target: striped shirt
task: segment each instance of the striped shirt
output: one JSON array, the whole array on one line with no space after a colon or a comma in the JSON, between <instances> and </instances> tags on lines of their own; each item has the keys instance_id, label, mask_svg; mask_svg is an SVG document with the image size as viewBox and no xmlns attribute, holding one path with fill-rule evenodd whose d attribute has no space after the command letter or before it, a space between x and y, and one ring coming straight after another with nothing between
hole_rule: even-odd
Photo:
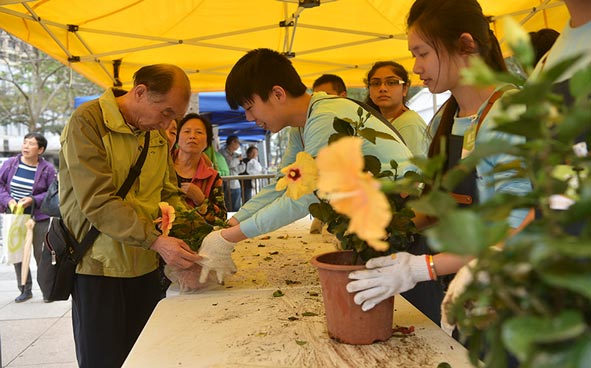
<instances>
[{"instance_id":1,"label":"striped shirt","mask_svg":"<svg viewBox=\"0 0 591 368\"><path fill-rule=\"evenodd\" d=\"M37 166L30 166L22 162L22 159L19 163L18 168L11 180L10 185L10 194L12 198L18 202L22 198L32 195L32 192Z\"/></svg>"}]
</instances>

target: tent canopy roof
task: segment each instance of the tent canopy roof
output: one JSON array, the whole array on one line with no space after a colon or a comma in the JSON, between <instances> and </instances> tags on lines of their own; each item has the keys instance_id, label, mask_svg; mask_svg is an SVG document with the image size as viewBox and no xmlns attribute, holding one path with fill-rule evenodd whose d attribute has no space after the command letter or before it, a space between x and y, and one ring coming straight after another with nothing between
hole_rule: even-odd
<instances>
[{"instance_id":1,"label":"tent canopy roof","mask_svg":"<svg viewBox=\"0 0 591 368\"><path fill-rule=\"evenodd\" d=\"M248 50L264 47L274 49L284 53L290 57L306 85L311 86L313 81L323 73L339 74L350 87L360 87L367 72L374 62L380 60L395 60L412 70L412 60L406 44L405 25L406 17L413 0L178 0L105 0L92 2L77 0L0 0L0 24L3 29L38 48L105 88L120 83L124 89L130 87L133 74L140 66L157 63L172 63L180 66L189 74L194 92L224 90L225 78L234 63ZM547 26L561 30L568 18L565 5L560 0L480 0L485 14L492 16L492 29L502 38L501 28L496 20L503 15L511 14L529 30L536 30Z\"/></svg>"}]
</instances>

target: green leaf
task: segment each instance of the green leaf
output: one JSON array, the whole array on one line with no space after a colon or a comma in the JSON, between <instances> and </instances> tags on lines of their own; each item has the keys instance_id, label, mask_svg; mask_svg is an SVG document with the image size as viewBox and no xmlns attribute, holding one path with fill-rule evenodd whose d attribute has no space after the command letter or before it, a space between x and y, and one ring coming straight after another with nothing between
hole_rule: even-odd
<instances>
[{"instance_id":1,"label":"green leaf","mask_svg":"<svg viewBox=\"0 0 591 368\"><path fill-rule=\"evenodd\" d=\"M483 250L492 245L488 238L489 236L487 229L490 225L484 223L475 212L457 210L451 211L445 216L440 218L438 224L426 231L429 243L432 248L438 251L446 251L458 254L467 255L474 255L478 254ZM495 226L495 233L499 233Z\"/></svg>"},{"instance_id":2,"label":"green leaf","mask_svg":"<svg viewBox=\"0 0 591 368\"><path fill-rule=\"evenodd\" d=\"M587 67L576 72L570 80L570 91L573 96L579 96L584 99L588 97L591 93L591 85L589 82L591 79L591 67Z\"/></svg>"},{"instance_id":3,"label":"green leaf","mask_svg":"<svg viewBox=\"0 0 591 368\"><path fill-rule=\"evenodd\" d=\"M431 216L438 217L443 216L457 206L455 200L447 193L437 191L433 191L427 193L415 200L409 201L408 205L416 211Z\"/></svg>"},{"instance_id":4,"label":"green leaf","mask_svg":"<svg viewBox=\"0 0 591 368\"><path fill-rule=\"evenodd\" d=\"M351 121L335 117L334 119L333 126L336 132L346 136L353 136L354 134L354 130L352 124L354 125L355 124Z\"/></svg>"},{"instance_id":5,"label":"green leaf","mask_svg":"<svg viewBox=\"0 0 591 368\"><path fill-rule=\"evenodd\" d=\"M438 155L432 158L414 157L410 161L421 171L423 177L426 178L433 179L443 171L444 165L446 160L444 156Z\"/></svg>"},{"instance_id":6,"label":"green leaf","mask_svg":"<svg viewBox=\"0 0 591 368\"><path fill-rule=\"evenodd\" d=\"M365 139L373 144L375 144L376 143L377 131L371 128L367 128L359 130L358 134Z\"/></svg>"},{"instance_id":7,"label":"green leaf","mask_svg":"<svg viewBox=\"0 0 591 368\"><path fill-rule=\"evenodd\" d=\"M532 356L528 363L528 367L543 368L569 367L578 368L588 368L591 357L591 339L581 336L574 341L568 341L560 344L542 345L537 346L536 351L532 351ZM585 351L586 348L590 350Z\"/></svg>"},{"instance_id":8,"label":"green leaf","mask_svg":"<svg viewBox=\"0 0 591 368\"><path fill-rule=\"evenodd\" d=\"M390 165L393 170L397 170L398 166L399 166L397 161L395 160L390 160ZM413 171L408 171L411 172Z\"/></svg>"},{"instance_id":9,"label":"green leaf","mask_svg":"<svg viewBox=\"0 0 591 368\"><path fill-rule=\"evenodd\" d=\"M551 285L579 293L591 300L591 263L589 260L578 262L576 260L568 259L564 259L559 262L555 262L550 265L546 265L544 268L539 270L541 274L542 279Z\"/></svg>"},{"instance_id":10,"label":"green leaf","mask_svg":"<svg viewBox=\"0 0 591 368\"><path fill-rule=\"evenodd\" d=\"M331 222L336 215L336 213L328 203L324 202L320 202L318 203L314 203L309 206L309 211L312 216L320 220L325 223Z\"/></svg>"},{"instance_id":11,"label":"green leaf","mask_svg":"<svg viewBox=\"0 0 591 368\"><path fill-rule=\"evenodd\" d=\"M370 155L365 155L364 158L364 166L363 170L371 172L374 176L378 176L380 174L381 170L381 163L377 157Z\"/></svg>"},{"instance_id":12,"label":"green leaf","mask_svg":"<svg viewBox=\"0 0 591 368\"><path fill-rule=\"evenodd\" d=\"M360 105L357 110L357 115L360 119L361 120L363 116L364 110Z\"/></svg>"},{"instance_id":13,"label":"green leaf","mask_svg":"<svg viewBox=\"0 0 591 368\"><path fill-rule=\"evenodd\" d=\"M301 345L299 346L307 344L307 341L297 340L296 339L296 344Z\"/></svg>"},{"instance_id":14,"label":"green leaf","mask_svg":"<svg viewBox=\"0 0 591 368\"><path fill-rule=\"evenodd\" d=\"M587 219L587 227L589 227L589 219L591 219L591 198L580 198L580 200L578 201L567 210L565 214L565 221L570 224L578 222Z\"/></svg>"},{"instance_id":15,"label":"green leaf","mask_svg":"<svg viewBox=\"0 0 591 368\"><path fill-rule=\"evenodd\" d=\"M545 70L545 72L540 75L541 79L545 81L548 81L551 85L555 83L560 76L566 71L572 67L583 54L579 54L568 58L564 59L550 68Z\"/></svg>"},{"instance_id":16,"label":"green leaf","mask_svg":"<svg viewBox=\"0 0 591 368\"><path fill-rule=\"evenodd\" d=\"M528 139L538 139L544 137L543 132L543 121L540 121L539 124L525 124L521 121L516 121L498 125L495 130L506 133L511 134L522 136Z\"/></svg>"},{"instance_id":17,"label":"green leaf","mask_svg":"<svg viewBox=\"0 0 591 368\"><path fill-rule=\"evenodd\" d=\"M587 109L577 109L577 110L566 113L561 123L556 125L556 136L561 142L568 143L585 132L589 127L589 123L591 120L591 110Z\"/></svg>"},{"instance_id":18,"label":"green leaf","mask_svg":"<svg viewBox=\"0 0 591 368\"><path fill-rule=\"evenodd\" d=\"M574 338L586 332L586 325L580 311L566 310L555 316L551 317L541 317L529 315L511 318L507 320L502 329L502 336L504 344L507 348L523 362L530 355L536 344L545 344L562 342Z\"/></svg>"},{"instance_id":19,"label":"green leaf","mask_svg":"<svg viewBox=\"0 0 591 368\"><path fill-rule=\"evenodd\" d=\"M579 368L587 367L589 362L591 361L591 339L587 338L582 340L577 344L576 349L576 353L577 357L576 362L576 367Z\"/></svg>"},{"instance_id":20,"label":"green leaf","mask_svg":"<svg viewBox=\"0 0 591 368\"><path fill-rule=\"evenodd\" d=\"M281 290L275 290L277 291L273 292L272 296L275 297L281 297L285 295Z\"/></svg>"}]
</instances>

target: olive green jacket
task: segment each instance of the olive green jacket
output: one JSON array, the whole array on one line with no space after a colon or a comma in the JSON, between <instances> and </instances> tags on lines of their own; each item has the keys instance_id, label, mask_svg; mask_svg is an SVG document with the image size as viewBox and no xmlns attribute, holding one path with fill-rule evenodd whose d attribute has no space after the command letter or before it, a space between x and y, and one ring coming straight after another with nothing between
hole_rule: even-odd
<instances>
[{"instance_id":1,"label":"olive green jacket","mask_svg":"<svg viewBox=\"0 0 591 368\"><path fill-rule=\"evenodd\" d=\"M181 193L175 183L176 178L164 132L152 131L148 153L140 174L123 201L115 194L126 178L130 169L136 161L144 144L145 132L132 130L125 122L119 110L114 94L123 92L108 90L97 100L87 102L76 110L61 134L60 168L59 172L60 190L60 207L65 224L80 242L92 224L101 232L99 236L77 267L77 273L115 277L137 277L155 270L158 266L157 253L148 249L160 234L156 229L153 222L159 215L159 202L164 201L179 209L186 209Z\"/></svg>"}]
</instances>

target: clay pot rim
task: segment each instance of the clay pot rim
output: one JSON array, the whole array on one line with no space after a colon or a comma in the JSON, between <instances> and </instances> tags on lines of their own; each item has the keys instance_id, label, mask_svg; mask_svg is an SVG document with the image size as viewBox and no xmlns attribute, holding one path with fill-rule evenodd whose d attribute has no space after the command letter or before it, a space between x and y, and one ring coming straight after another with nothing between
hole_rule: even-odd
<instances>
[{"instance_id":1,"label":"clay pot rim","mask_svg":"<svg viewBox=\"0 0 591 368\"><path fill-rule=\"evenodd\" d=\"M333 254L344 253L353 253L353 250L341 250L339 251L334 251L321 254L315 256L310 260L311 264L317 268L322 268L322 269L350 271L355 270L365 269L365 265L361 264L362 265L358 265L344 264L345 265L327 263L319 261L318 258Z\"/></svg>"}]
</instances>

